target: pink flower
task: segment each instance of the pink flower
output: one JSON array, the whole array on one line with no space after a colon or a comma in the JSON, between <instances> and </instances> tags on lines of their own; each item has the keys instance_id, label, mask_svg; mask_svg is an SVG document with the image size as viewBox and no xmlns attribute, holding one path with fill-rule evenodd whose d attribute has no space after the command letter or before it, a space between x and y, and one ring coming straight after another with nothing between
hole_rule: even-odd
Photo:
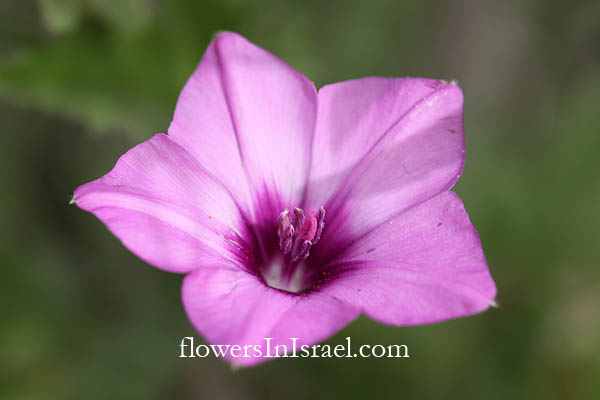
<instances>
[{"instance_id":1,"label":"pink flower","mask_svg":"<svg viewBox=\"0 0 600 400\"><path fill-rule=\"evenodd\" d=\"M362 313L381 323L401 326L431 323L481 312L491 305L497 291L488 270L478 236L458 196L449 190L461 175L465 156L462 120L462 92L456 84L426 79L365 78L328 85L317 91L312 83L278 58L234 33L220 33L210 44L199 65L181 92L168 134L158 134L124 154L110 173L75 190L74 203L97 216L133 253L158 269L185 274L182 291L183 305L193 325L209 343L248 345L264 343L264 338L271 337L275 346L297 336L299 345L316 343L329 337ZM257 364L262 358L236 358L229 361L245 365Z\"/></svg>"}]
</instances>

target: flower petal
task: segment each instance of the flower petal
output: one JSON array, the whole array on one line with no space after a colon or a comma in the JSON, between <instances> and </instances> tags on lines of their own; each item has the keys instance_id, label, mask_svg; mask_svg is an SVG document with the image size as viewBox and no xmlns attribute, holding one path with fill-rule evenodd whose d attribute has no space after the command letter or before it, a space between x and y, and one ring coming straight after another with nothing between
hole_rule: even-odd
<instances>
[{"instance_id":1,"label":"flower petal","mask_svg":"<svg viewBox=\"0 0 600 400\"><path fill-rule=\"evenodd\" d=\"M330 293L343 300L360 308L368 316L383 323L397 325L408 325L430 323L468 315L485 310L491 305L496 294L496 287L489 273L478 235L471 223L460 199L453 192L445 192L381 225L358 240L334 262L331 268Z\"/></svg>"},{"instance_id":2,"label":"flower petal","mask_svg":"<svg viewBox=\"0 0 600 400\"><path fill-rule=\"evenodd\" d=\"M291 338L298 338L297 344L298 352L301 345L311 345L327 338L356 318L359 312L357 308L344 303L324 292L300 296L270 288L256 276L227 266L220 265L213 268L197 270L185 278L182 290L182 298L187 315L194 326L209 343L245 346L262 346L262 357L251 357L255 354L252 348L248 351L249 357L234 358L226 357L230 362L240 365L251 365L269 360L264 357L267 353L265 338L272 338L270 353L275 354L275 345L286 344L290 350Z\"/></svg>"},{"instance_id":3,"label":"flower petal","mask_svg":"<svg viewBox=\"0 0 600 400\"><path fill-rule=\"evenodd\" d=\"M185 86L179 98L169 133L176 141L191 152L201 164L223 182L246 211L251 210L248 201L254 202L256 212L262 213L270 207L269 218L281 212L281 204L259 204L266 196L281 201L288 207L299 204L306 182L310 160L310 150L316 115L316 91L311 82L277 57L252 44L237 34L227 32L217 35L206 51L200 64Z\"/></svg>"},{"instance_id":4,"label":"flower petal","mask_svg":"<svg viewBox=\"0 0 600 400\"><path fill-rule=\"evenodd\" d=\"M462 91L455 85L440 81L421 79L400 79L367 78L325 86L319 92L319 106L310 181L306 203L313 208L325 204L328 219L324 235L331 253L342 250L347 242L406 209L422 202L452 187L461 173L464 160L464 143L462 123Z\"/></svg>"},{"instance_id":5,"label":"flower petal","mask_svg":"<svg viewBox=\"0 0 600 400\"><path fill-rule=\"evenodd\" d=\"M74 193L74 201L79 207L96 215L133 253L158 268L174 272L189 272L210 262L228 260L243 263L246 249L250 245L243 239L249 237L239 211L227 190L201 167L190 154L164 134L159 134L136 146L121 157L111 172L95 181L80 186Z\"/></svg>"}]
</instances>

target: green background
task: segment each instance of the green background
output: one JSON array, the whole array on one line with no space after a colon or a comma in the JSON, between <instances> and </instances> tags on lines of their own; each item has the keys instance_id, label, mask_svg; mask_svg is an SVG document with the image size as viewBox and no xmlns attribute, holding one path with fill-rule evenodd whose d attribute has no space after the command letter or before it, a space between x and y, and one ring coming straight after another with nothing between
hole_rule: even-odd
<instances>
[{"instance_id":1,"label":"green background","mask_svg":"<svg viewBox=\"0 0 600 400\"><path fill-rule=\"evenodd\" d=\"M0 292L0 399L304 399L321 398L600 399L600 1L503 1L257 1L61 0L35 1L0 0ZM478 231L497 287L499 308L471 317L428 326L393 328L361 318L326 342L336 345L351 335L354 344L407 344L410 359L285 359L234 372L221 359L177 359L180 338L194 334L180 303L181 276L156 271L132 255L93 216L67 204L74 188L109 171L123 151L168 127L177 96L215 31L232 29L279 56L320 85L365 76L418 76L457 80L465 92L466 167L455 191L461 196Z\"/></svg>"}]
</instances>

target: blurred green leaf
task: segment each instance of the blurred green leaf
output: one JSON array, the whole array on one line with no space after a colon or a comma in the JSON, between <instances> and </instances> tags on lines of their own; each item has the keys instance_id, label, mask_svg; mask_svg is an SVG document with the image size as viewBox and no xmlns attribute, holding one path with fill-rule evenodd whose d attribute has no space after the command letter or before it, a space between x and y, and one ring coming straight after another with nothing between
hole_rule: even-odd
<instances>
[{"instance_id":1,"label":"blurred green leaf","mask_svg":"<svg viewBox=\"0 0 600 400\"><path fill-rule=\"evenodd\" d=\"M90 124L97 131L116 129L128 131L139 137L144 137L167 127L177 93L173 68L168 56L169 52L160 36L155 33L125 39L112 37L103 26L87 26L43 47L19 55L10 62L0 67L0 92L50 110L70 115Z\"/></svg>"},{"instance_id":2,"label":"blurred green leaf","mask_svg":"<svg viewBox=\"0 0 600 400\"><path fill-rule=\"evenodd\" d=\"M44 25L51 33L61 33L69 31L75 28L82 17L84 2L79 0L39 0L40 11Z\"/></svg>"},{"instance_id":3,"label":"blurred green leaf","mask_svg":"<svg viewBox=\"0 0 600 400\"><path fill-rule=\"evenodd\" d=\"M61 32L44 43L16 54L0 65L0 95L76 118L98 132L121 130L131 133L138 140L167 129L169 124L179 91L201 57L203 50L215 31L225 27L223 23L229 17L213 20L210 13L189 12L199 7L192 2L165 3L159 11L152 14L149 3L139 0L112 2L110 8L105 0L88 1L84 10L74 2L53 0L43 2L43 14L50 30ZM83 22L75 29L65 32L76 24L81 10ZM201 5L209 11L212 2ZM178 21L176 27L172 23L173 19Z\"/></svg>"}]
</instances>

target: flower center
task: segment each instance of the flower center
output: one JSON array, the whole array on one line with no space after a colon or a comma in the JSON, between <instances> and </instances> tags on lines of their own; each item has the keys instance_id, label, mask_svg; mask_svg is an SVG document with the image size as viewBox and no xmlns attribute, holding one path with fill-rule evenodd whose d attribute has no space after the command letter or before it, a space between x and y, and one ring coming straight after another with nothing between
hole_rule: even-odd
<instances>
[{"instance_id":1,"label":"flower center","mask_svg":"<svg viewBox=\"0 0 600 400\"><path fill-rule=\"evenodd\" d=\"M291 260L294 263L306 259L309 255L309 251L312 245L316 244L320 239L324 225L325 209L321 206L317 216L315 216L315 211L311 210L309 214L305 215L304 211L299 207L294 208L295 219L293 222L288 209L284 210L278 218L278 228L279 246L284 255L290 254Z\"/></svg>"},{"instance_id":2,"label":"flower center","mask_svg":"<svg viewBox=\"0 0 600 400\"><path fill-rule=\"evenodd\" d=\"M279 247L282 254L273 257L263 272L263 276L267 284L274 288L294 293L300 293L310 286L311 271L307 270L308 266L304 261L309 255L311 247L320 240L324 225L325 210L322 206L316 213L313 209L306 215L303 209L295 207L292 215L287 208L279 215L277 231L279 240Z\"/></svg>"}]
</instances>

